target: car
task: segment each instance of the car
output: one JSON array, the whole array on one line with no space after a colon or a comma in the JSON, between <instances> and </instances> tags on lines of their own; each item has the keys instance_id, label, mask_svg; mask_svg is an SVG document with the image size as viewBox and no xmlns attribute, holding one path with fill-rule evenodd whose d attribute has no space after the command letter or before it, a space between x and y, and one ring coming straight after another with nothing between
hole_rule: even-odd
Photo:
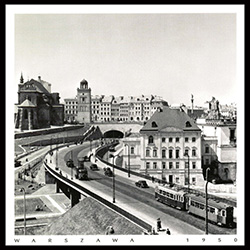
<instances>
[{"instance_id":1,"label":"car","mask_svg":"<svg viewBox=\"0 0 250 250\"><path fill-rule=\"evenodd\" d=\"M148 188L149 187L146 181L144 180L140 180L136 182L135 181L135 185L138 187L143 188Z\"/></svg>"},{"instance_id":2,"label":"car","mask_svg":"<svg viewBox=\"0 0 250 250\"><path fill-rule=\"evenodd\" d=\"M105 168L104 169L104 174L110 177L113 176L113 173L109 167Z\"/></svg>"},{"instance_id":3,"label":"car","mask_svg":"<svg viewBox=\"0 0 250 250\"><path fill-rule=\"evenodd\" d=\"M114 147L112 145L109 149L109 152L115 152L116 151Z\"/></svg>"},{"instance_id":4,"label":"car","mask_svg":"<svg viewBox=\"0 0 250 250\"><path fill-rule=\"evenodd\" d=\"M20 160L16 160L15 158L15 167L23 166L22 165L22 164Z\"/></svg>"},{"instance_id":5,"label":"car","mask_svg":"<svg viewBox=\"0 0 250 250\"><path fill-rule=\"evenodd\" d=\"M90 169L94 171L95 170L99 170L98 166L95 164L91 164Z\"/></svg>"}]
</instances>

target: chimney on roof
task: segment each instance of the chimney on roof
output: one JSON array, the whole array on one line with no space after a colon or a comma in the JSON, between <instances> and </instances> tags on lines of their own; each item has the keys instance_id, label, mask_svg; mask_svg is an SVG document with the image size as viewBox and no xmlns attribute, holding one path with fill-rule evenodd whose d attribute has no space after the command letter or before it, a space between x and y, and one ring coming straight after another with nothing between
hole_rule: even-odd
<instances>
[{"instance_id":1,"label":"chimney on roof","mask_svg":"<svg viewBox=\"0 0 250 250\"><path fill-rule=\"evenodd\" d=\"M38 80L41 81L41 76L38 76Z\"/></svg>"}]
</instances>

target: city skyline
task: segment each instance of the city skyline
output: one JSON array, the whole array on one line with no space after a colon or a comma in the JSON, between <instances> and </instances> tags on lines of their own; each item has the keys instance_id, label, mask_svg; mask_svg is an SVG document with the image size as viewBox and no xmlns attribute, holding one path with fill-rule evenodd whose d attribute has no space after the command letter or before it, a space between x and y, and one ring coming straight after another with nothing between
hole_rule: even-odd
<instances>
[{"instance_id":1,"label":"city skyline","mask_svg":"<svg viewBox=\"0 0 250 250\"><path fill-rule=\"evenodd\" d=\"M191 94L194 94L194 105L202 106L214 96L223 104L229 104L237 101L236 66L236 15L227 13L171 14L164 14L28 14L16 14L15 19L15 81L14 86L16 90L22 72L25 81L32 78L36 79L40 75L42 79L51 83L53 92L60 92L61 101L75 96L77 87L82 79L87 79L93 94L121 96L140 95L159 95L170 104L183 103L191 105Z\"/></svg>"}]
</instances>

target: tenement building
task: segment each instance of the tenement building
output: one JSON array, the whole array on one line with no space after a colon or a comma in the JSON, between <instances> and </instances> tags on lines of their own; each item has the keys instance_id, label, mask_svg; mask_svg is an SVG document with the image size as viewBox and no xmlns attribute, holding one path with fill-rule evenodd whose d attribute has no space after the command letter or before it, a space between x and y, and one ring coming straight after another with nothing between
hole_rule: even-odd
<instances>
[{"instance_id":1,"label":"tenement building","mask_svg":"<svg viewBox=\"0 0 250 250\"><path fill-rule=\"evenodd\" d=\"M47 128L53 125L60 126L64 124L64 105L59 102L60 98L58 93L51 93L51 84L41 79L40 75L37 80L32 79L25 82L21 74L20 83L18 86L18 104L16 104L17 112L15 116L15 128L19 128L21 130L29 130L43 128Z\"/></svg>"},{"instance_id":2,"label":"tenement building","mask_svg":"<svg viewBox=\"0 0 250 250\"><path fill-rule=\"evenodd\" d=\"M141 129L139 134L130 136L123 139L123 167L127 168L162 179L170 183L175 183L181 185L189 185L202 186L204 183L201 164L201 131L194 121L182 110L171 109L171 108L165 106L158 109Z\"/></svg>"},{"instance_id":3,"label":"tenement building","mask_svg":"<svg viewBox=\"0 0 250 250\"><path fill-rule=\"evenodd\" d=\"M65 105L65 122L72 123L106 122L144 122L148 120L157 109L159 107L168 106L168 103L160 97L155 95L127 96L115 96L111 95L107 96L103 95L91 95L91 90L88 86L88 82L84 79L80 84L80 88L77 89L77 94L76 98L70 98L64 99Z\"/></svg>"}]
</instances>

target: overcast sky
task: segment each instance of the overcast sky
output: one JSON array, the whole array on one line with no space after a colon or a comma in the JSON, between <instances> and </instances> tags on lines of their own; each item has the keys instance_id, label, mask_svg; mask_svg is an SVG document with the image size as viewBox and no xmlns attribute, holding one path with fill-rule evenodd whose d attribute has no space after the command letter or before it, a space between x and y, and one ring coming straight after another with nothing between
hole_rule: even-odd
<instances>
[{"instance_id":1,"label":"overcast sky","mask_svg":"<svg viewBox=\"0 0 250 250\"><path fill-rule=\"evenodd\" d=\"M180 103L191 105L190 98L193 93L196 105L202 105L214 96L223 104L237 101L235 95L237 89L236 80L236 14L231 14L15 14L15 69L16 93L21 71L25 80L32 78L36 79L40 75L42 79L51 83L53 92L60 92L61 102L64 98L75 97L77 88L82 79L87 79L94 95L98 94L111 95L159 95L171 104Z\"/></svg>"}]
</instances>

